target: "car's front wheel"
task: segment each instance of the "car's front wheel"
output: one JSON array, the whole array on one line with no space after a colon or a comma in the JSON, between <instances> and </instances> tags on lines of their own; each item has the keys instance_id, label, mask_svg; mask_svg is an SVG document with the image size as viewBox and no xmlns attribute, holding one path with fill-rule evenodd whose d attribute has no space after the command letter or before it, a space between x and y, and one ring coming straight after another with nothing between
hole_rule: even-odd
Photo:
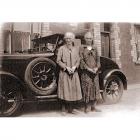
<instances>
[{"instance_id":1,"label":"car's front wheel","mask_svg":"<svg viewBox=\"0 0 140 140\"><path fill-rule=\"evenodd\" d=\"M0 116L4 117L15 116L18 114L21 108L22 104L22 95L20 90L19 87L15 87L18 85L13 86L12 82L10 85L8 84L4 81L4 83L3 81L0 89Z\"/></svg>"},{"instance_id":2,"label":"car's front wheel","mask_svg":"<svg viewBox=\"0 0 140 140\"><path fill-rule=\"evenodd\" d=\"M106 104L113 104L118 102L118 100L119 102L123 94L123 84L120 78L116 75L111 75L107 80L105 85L104 90L102 94L102 97Z\"/></svg>"}]
</instances>

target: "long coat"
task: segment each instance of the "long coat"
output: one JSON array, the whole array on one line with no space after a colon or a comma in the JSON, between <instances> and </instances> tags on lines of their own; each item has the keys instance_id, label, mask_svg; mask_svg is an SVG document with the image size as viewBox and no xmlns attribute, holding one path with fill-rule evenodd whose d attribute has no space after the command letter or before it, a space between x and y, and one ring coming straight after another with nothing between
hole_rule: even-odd
<instances>
[{"instance_id":1,"label":"long coat","mask_svg":"<svg viewBox=\"0 0 140 140\"><path fill-rule=\"evenodd\" d=\"M80 47L74 46L70 49L65 45L59 48L57 58L57 62L60 67L59 79L58 84L58 98L63 99L61 100L72 101L77 101L82 99L82 95L81 90L80 81L77 69L76 70L74 74L72 76L68 74L67 70L66 72L66 67L71 67L76 66L76 68L78 68L80 63L79 48Z\"/></svg>"},{"instance_id":2,"label":"long coat","mask_svg":"<svg viewBox=\"0 0 140 140\"><path fill-rule=\"evenodd\" d=\"M87 70L89 68L94 69L96 67L100 68L100 58L97 51L96 47L92 46L92 49L90 50L88 50L86 45L85 45L80 48L80 54L81 60L80 64L81 72L81 85L83 93L83 98L85 102L88 102L92 100L96 100L97 95L99 92L99 78L97 73L96 75L92 73Z\"/></svg>"}]
</instances>

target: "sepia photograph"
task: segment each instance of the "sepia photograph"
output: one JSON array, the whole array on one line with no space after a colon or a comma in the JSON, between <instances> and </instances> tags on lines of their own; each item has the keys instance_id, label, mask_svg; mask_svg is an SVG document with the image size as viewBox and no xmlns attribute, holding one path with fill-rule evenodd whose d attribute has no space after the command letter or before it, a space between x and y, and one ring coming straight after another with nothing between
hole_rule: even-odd
<instances>
[{"instance_id":1,"label":"sepia photograph","mask_svg":"<svg viewBox=\"0 0 140 140\"><path fill-rule=\"evenodd\" d=\"M82 1L76 0L22 0L5 0L0 2L0 140L42 140L46 139L51 140L55 140L59 139L64 140L93 140L140 140L139 132L140 128L140 60L140 2L137 0L83 0Z\"/></svg>"},{"instance_id":2,"label":"sepia photograph","mask_svg":"<svg viewBox=\"0 0 140 140\"><path fill-rule=\"evenodd\" d=\"M139 111L140 97L139 93L140 89L140 77L139 73L140 69L140 24L138 23L101 22L6 22L1 25L0 42L0 78L1 82L0 95L0 116L5 117L17 116L20 117L32 117L30 116L40 117L102 117L114 112L135 111Z\"/></svg>"}]
</instances>

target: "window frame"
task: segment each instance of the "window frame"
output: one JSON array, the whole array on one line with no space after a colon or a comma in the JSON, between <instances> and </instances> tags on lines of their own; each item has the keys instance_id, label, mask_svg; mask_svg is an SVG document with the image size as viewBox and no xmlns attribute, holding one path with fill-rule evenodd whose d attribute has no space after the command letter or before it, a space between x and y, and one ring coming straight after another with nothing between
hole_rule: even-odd
<instances>
[{"instance_id":1,"label":"window frame","mask_svg":"<svg viewBox=\"0 0 140 140\"><path fill-rule=\"evenodd\" d=\"M138 33L140 35L140 25L139 24L134 24L134 30L135 30L135 43L136 43L136 58L137 58L136 62L135 62L136 64L140 64L140 39L138 39ZM139 30L139 31L138 30ZM139 33L138 32L139 32Z\"/></svg>"}]
</instances>

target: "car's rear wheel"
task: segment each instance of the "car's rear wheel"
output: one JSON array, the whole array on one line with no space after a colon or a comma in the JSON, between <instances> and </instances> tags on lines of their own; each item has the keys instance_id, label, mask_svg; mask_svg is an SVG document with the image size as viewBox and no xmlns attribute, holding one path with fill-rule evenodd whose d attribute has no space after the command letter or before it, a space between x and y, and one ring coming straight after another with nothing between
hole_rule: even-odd
<instances>
[{"instance_id":1,"label":"car's rear wheel","mask_svg":"<svg viewBox=\"0 0 140 140\"><path fill-rule=\"evenodd\" d=\"M5 117L11 116L15 116L18 115L18 114L20 111L22 104L22 95L20 91L19 87L15 87L18 85L13 86L12 82L11 85L7 84L6 82L2 82L1 88L0 91L0 116Z\"/></svg>"},{"instance_id":2,"label":"car's rear wheel","mask_svg":"<svg viewBox=\"0 0 140 140\"><path fill-rule=\"evenodd\" d=\"M104 90L102 94L102 97L106 105L107 104L114 104L118 102L118 100L119 102L123 94L123 84L120 78L116 75L111 75L107 80L107 82L106 82Z\"/></svg>"},{"instance_id":3,"label":"car's rear wheel","mask_svg":"<svg viewBox=\"0 0 140 140\"><path fill-rule=\"evenodd\" d=\"M27 84L32 91L38 95L48 95L54 92L55 91L57 86L56 81L56 64L51 60L47 58L37 58L35 59L28 64L25 74L25 80Z\"/></svg>"}]
</instances>

